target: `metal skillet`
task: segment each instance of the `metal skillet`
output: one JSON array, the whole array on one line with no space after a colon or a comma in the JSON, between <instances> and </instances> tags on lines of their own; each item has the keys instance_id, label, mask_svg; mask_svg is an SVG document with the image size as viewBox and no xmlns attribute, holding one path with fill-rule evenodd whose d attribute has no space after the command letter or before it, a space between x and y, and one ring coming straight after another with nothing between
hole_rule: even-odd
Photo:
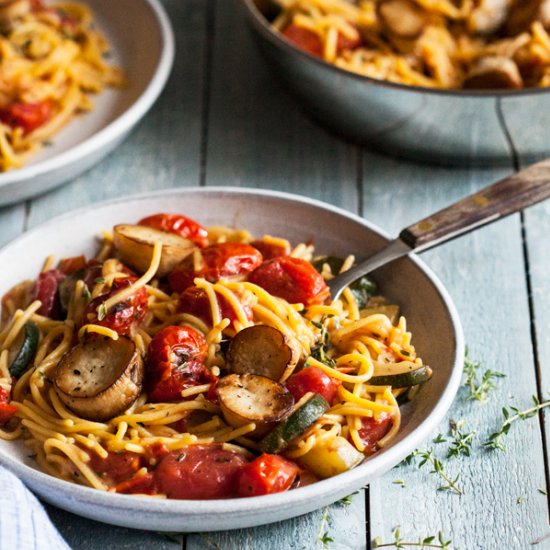
<instances>
[{"instance_id":1,"label":"metal skillet","mask_svg":"<svg viewBox=\"0 0 550 550\"><path fill-rule=\"evenodd\" d=\"M397 238L380 251L330 280L328 284L333 300L338 297L344 288L360 277L394 260L413 252L422 252L466 233L510 215L550 197L550 158L509 176L403 229Z\"/></svg>"}]
</instances>

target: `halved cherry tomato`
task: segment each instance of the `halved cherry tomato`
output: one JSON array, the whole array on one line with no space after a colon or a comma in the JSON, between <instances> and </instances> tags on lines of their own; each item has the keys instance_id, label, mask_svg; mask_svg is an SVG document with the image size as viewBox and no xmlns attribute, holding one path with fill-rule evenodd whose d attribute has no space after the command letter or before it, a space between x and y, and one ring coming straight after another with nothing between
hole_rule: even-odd
<instances>
[{"instance_id":1,"label":"halved cherry tomato","mask_svg":"<svg viewBox=\"0 0 550 550\"><path fill-rule=\"evenodd\" d=\"M0 121L13 128L17 127L21 127L26 135L41 126L50 119L53 113L53 103L48 99L43 101L34 103L14 103L5 107L0 110Z\"/></svg>"},{"instance_id":2,"label":"halved cherry tomato","mask_svg":"<svg viewBox=\"0 0 550 550\"><path fill-rule=\"evenodd\" d=\"M197 385L214 382L216 378L204 364L207 352L207 342L200 333L189 327L168 326L157 333L149 344L147 361L148 371L148 398L150 402L178 401L182 399L181 391L186 388Z\"/></svg>"},{"instance_id":3,"label":"halved cherry tomato","mask_svg":"<svg viewBox=\"0 0 550 550\"><path fill-rule=\"evenodd\" d=\"M154 474L159 493L165 493L168 498L181 499L209 499L233 497L238 496L239 474L247 462L243 454L233 451L223 450L221 445L217 444L209 445L192 445L182 449L174 451L164 457L155 470Z\"/></svg>"},{"instance_id":4,"label":"halved cherry tomato","mask_svg":"<svg viewBox=\"0 0 550 550\"><path fill-rule=\"evenodd\" d=\"M329 296L329 290L322 277L309 262L302 259L291 257L278 257L264 262L254 271L247 276L249 281L263 288L273 295L283 298L291 303L301 303L305 305L322 304Z\"/></svg>"},{"instance_id":5,"label":"halved cherry tomato","mask_svg":"<svg viewBox=\"0 0 550 550\"><path fill-rule=\"evenodd\" d=\"M158 213L141 219L137 224L144 225L169 232L175 233L196 243L199 247L203 248L208 245L208 233L206 229L197 222L185 216L177 214Z\"/></svg>"},{"instance_id":6,"label":"halved cherry tomato","mask_svg":"<svg viewBox=\"0 0 550 550\"><path fill-rule=\"evenodd\" d=\"M242 469L239 480L239 496L243 497L250 496L257 496L282 492L288 490L294 481L300 470L296 464L278 455L264 454L248 464Z\"/></svg>"},{"instance_id":7,"label":"halved cherry tomato","mask_svg":"<svg viewBox=\"0 0 550 550\"><path fill-rule=\"evenodd\" d=\"M377 420L371 417L362 417L362 425L359 431L359 435L362 441L366 446L365 451L367 453L375 453L378 449L376 443L386 435L390 429L393 421L391 415Z\"/></svg>"},{"instance_id":8,"label":"halved cherry tomato","mask_svg":"<svg viewBox=\"0 0 550 550\"><path fill-rule=\"evenodd\" d=\"M114 489L117 493L128 494L138 494L153 495L158 493L153 473L148 472L141 475L135 476L120 483L115 486Z\"/></svg>"},{"instance_id":9,"label":"halved cherry tomato","mask_svg":"<svg viewBox=\"0 0 550 550\"><path fill-rule=\"evenodd\" d=\"M313 366L305 368L294 374L287 380L285 384L287 388L293 396L296 402L303 397L306 393L311 392L321 395L329 404L332 404L337 394L338 387L341 383L337 380L332 378L321 369Z\"/></svg>"},{"instance_id":10,"label":"halved cherry tomato","mask_svg":"<svg viewBox=\"0 0 550 550\"><path fill-rule=\"evenodd\" d=\"M0 426L4 425L14 416L18 409L17 405L11 405L10 402L11 400L9 392L4 389L5 388L0 387Z\"/></svg>"},{"instance_id":11,"label":"halved cherry tomato","mask_svg":"<svg viewBox=\"0 0 550 550\"><path fill-rule=\"evenodd\" d=\"M209 300L205 290L193 286L187 288L180 296L178 306L178 312L187 313L195 316L202 320L208 325L212 326L212 314ZM237 317L233 308L223 295L216 293L216 297L219 305L222 318L226 318L230 320L233 327ZM248 304L242 304L243 310L246 316L247 320L251 321L253 317L253 312Z\"/></svg>"},{"instance_id":12,"label":"halved cherry tomato","mask_svg":"<svg viewBox=\"0 0 550 550\"><path fill-rule=\"evenodd\" d=\"M323 57L323 44L321 39L318 34L311 30L295 24L291 24L286 27L282 33L289 41L293 43L301 49L309 53L318 57Z\"/></svg>"},{"instance_id":13,"label":"halved cherry tomato","mask_svg":"<svg viewBox=\"0 0 550 550\"><path fill-rule=\"evenodd\" d=\"M130 478L142 467L142 458L138 454L126 451L120 452L108 452L108 456L104 458L99 457L95 452L90 452L90 460L87 465L98 475L106 480L109 485L113 484L117 484Z\"/></svg>"},{"instance_id":14,"label":"halved cherry tomato","mask_svg":"<svg viewBox=\"0 0 550 550\"><path fill-rule=\"evenodd\" d=\"M172 290L178 292L183 292L186 288L193 286L195 277L200 277L212 282L216 282L222 277L228 277L246 274L257 268L262 262L262 255L258 250L248 244L232 242L209 245L200 251L201 257L201 267L195 272L193 255L189 255L175 268L169 276L169 283Z\"/></svg>"},{"instance_id":15,"label":"halved cherry tomato","mask_svg":"<svg viewBox=\"0 0 550 550\"><path fill-rule=\"evenodd\" d=\"M250 244L260 251L265 261L276 257L284 256L288 256L291 251L291 247L287 242L286 245L273 243L274 242L268 242L262 239L252 241Z\"/></svg>"},{"instance_id":16,"label":"halved cherry tomato","mask_svg":"<svg viewBox=\"0 0 550 550\"><path fill-rule=\"evenodd\" d=\"M84 269L88 264L84 255L74 257L64 258L59 261L58 269L66 274L71 274Z\"/></svg>"},{"instance_id":17,"label":"halved cherry tomato","mask_svg":"<svg viewBox=\"0 0 550 550\"><path fill-rule=\"evenodd\" d=\"M42 305L37 311L38 314L54 319L58 319L60 312L60 305L58 292L59 282L65 278L65 273L58 269L51 269L40 273L36 281L33 293L34 299L42 301Z\"/></svg>"},{"instance_id":18,"label":"halved cherry tomato","mask_svg":"<svg viewBox=\"0 0 550 550\"><path fill-rule=\"evenodd\" d=\"M114 279L113 283L109 292L97 297L88 304L84 312L82 324L90 323L99 325L113 330L122 336L129 333L132 325L139 325L147 311L147 291L143 286L128 298L114 305L109 311L101 312L101 305L110 297L129 286L138 279L134 277Z\"/></svg>"}]
</instances>

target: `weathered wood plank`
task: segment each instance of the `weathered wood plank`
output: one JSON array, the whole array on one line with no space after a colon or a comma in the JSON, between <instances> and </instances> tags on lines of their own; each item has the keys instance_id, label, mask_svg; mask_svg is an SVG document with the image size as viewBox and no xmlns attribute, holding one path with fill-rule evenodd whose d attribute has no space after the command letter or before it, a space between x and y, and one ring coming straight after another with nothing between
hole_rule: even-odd
<instances>
[{"instance_id":1,"label":"weathered wood plank","mask_svg":"<svg viewBox=\"0 0 550 550\"><path fill-rule=\"evenodd\" d=\"M372 535L390 541L392 529L399 527L408 540L435 533L440 529L460 548L524 548L546 532L548 511L545 499L536 489L545 485L540 429L535 421L514 427L506 440L507 453L481 449L481 444L502 422L501 406L528 404L536 386L529 328L529 317L519 216L516 215L422 255L446 285L460 312L471 357L484 362L485 368L502 371L508 376L497 382L498 387L486 404L469 401L463 388L448 415L456 421L464 421L464 432L476 431L471 457L444 459L444 466L452 476L460 473L464 496L436 491L442 480L414 466L400 465L370 486ZM504 171L494 170L480 171L422 167L367 154L365 158L364 216L394 233L406 225L453 201L486 185L504 175ZM449 444L434 445L429 440L424 447L434 446L438 457L445 458ZM442 423L440 431L448 436L448 423ZM404 480L405 487L393 482Z\"/></svg>"},{"instance_id":2,"label":"weathered wood plank","mask_svg":"<svg viewBox=\"0 0 550 550\"><path fill-rule=\"evenodd\" d=\"M3 246L7 244L21 233L25 229L26 207L24 203L18 205L8 206L0 209L0 246Z\"/></svg>"}]
</instances>

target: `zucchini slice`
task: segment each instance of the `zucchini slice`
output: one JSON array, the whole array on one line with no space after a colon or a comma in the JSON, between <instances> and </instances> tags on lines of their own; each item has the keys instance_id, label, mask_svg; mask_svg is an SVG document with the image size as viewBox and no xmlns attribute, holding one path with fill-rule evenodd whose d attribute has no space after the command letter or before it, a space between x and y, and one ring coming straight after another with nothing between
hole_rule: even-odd
<instances>
[{"instance_id":1,"label":"zucchini slice","mask_svg":"<svg viewBox=\"0 0 550 550\"><path fill-rule=\"evenodd\" d=\"M393 365L385 367L377 367L376 371L376 375L369 379L368 384L376 386L391 386L394 388L401 388L415 386L427 381L432 376L432 370L429 366L425 365L419 367L412 364L408 364L404 367L400 367Z\"/></svg>"},{"instance_id":2,"label":"zucchini slice","mask_svg":"<svg viewBox=\"0 0 550 550\"><path fill-rule=\"evenodd\" d=\"M9 369L10 375L16 378L21 376L28 367L34 357L38 346L39 332L37 325L34 322L30 321L24 325L25 333L23 343Z\"/></svg>"},{"instance_id":3,"label":"zucchini slice","mask_svg":"<svg viewBox=\"0 0 550 550\"><path fill-rule=\"evenodd\" d=\"M281 453L291 442L299 437L304 433L329 409L329 405L325 399L319 394L315 394L291 414L282 422L259 443L260 448L263 452L273 454Z\"/></svg>"}]
</instances>

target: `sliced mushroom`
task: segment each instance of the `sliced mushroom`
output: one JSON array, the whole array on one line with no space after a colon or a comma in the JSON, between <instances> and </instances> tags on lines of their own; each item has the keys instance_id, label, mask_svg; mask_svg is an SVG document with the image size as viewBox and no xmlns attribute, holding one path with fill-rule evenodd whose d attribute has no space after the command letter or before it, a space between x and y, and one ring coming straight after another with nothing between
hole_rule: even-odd
<instances>
[{"instance_id":1,"label":"sliced mushroom","mask_svg":"<svg viewBox=\"0 0 550 550\"><path fill-rule=\"evenodd\" d=\"M249 423L255 423L256 427L254 431L246 435L262 436L271 431L278 421L282 420L291 410L294 403L291 393L282 385L269 378L252 374L232 374L221 378L217 386L217 393L221 410L227 423L234 427L240 427Z\"/></svg>"},{"instance_id":2,"label":"sliced mushroom","mask_svg":"<svg viewBox=\"0 0 550 550\"><path fill-rule=\"evenodd\" d=\"M8 32L13 29L16 21L27 14L31 11L31 0L0 0L0 32Z\"/></svg>"},{"instance_id":3,"label":"sliced mushroom","mask_svg":"<svg viewBox=\"0 0 550 550\"><path fill-rule=\"evenodd\" d=\"M464 82L464 88L469 89L518 89L523 87L523 80L515 62L507 58L495 56L489 57L481 58L473 65Z\"/></svg>"},{"instance_id":4,"label":"sliced mushroom","mask_svg":"<svg viewBox=\"0 0 550 550\"><path fill-rule=\"evenodd\" d=\"M550 0L516 0L510 10L504 29L505 34L509 36L515 36L523 32L528 31L532 23L539 21L547 28L550 23Z\"/></svg>"},{"instance_id":5,"label":"sliced mushroom","mask_svg":"<svg viewBox=\"0 0 550 550\"><path fill-rule=\"evenodd\" d=\"M476 34L485 35L496 33L502 27L506 20L513 0L480 0L477 6L470 15L467 23L469 30Z\"/></svg>"},{"instance_id":6,"label":"sliced mushroom","mask_svg":"<svg viewBox=\"0 0 550 550\"><path fill-rule=\"evenodd\" d=\"M166 275L181 261L193 251L195 244L190 240L176 234L145 226L124 224L114 226L113 240L123 262L140 273L144 273L149 268L153 253L154 244L158 242L162 243L162 256L156 275L162 277Z\"/></svg>"},{"instance_id":7,"label":"sliced mushroom","mask_svg":"<svg viewBox=\"0 0 550 550\"><path fill-rule=\"evenodd\" d=\"M141 392L144 375L144 364L141 356L132 340L126 337L115 340L94 335L74 347L62 357L55 371L53 381L54 387L61 401L70 409L83 418L95 421L106 421L120 414L130 407Z\"/></svg>"},{"instance_id":8,"label":"sliced mushroom","mask_svg":"<svg viewBox=\"0 0 550 550\"><path fill-rule=\"evenodd\" d=\"M426 22L426 14L424 10L410 0L386 0L378 4L378 15L384 29L389 34L395 37L405 39L412 39L416 38L421 34Z\"/></svg>"},{"instance_id":9,"label":"sliced mushroom","mask_svg":"<svg viewBox=\"0 0 550 550\"><path fill-rule=\"evenodd\" d=\"M299 344L293 339L277 329L267 325L255 325L238 332L229 345L226 360L226 367L230 372L238 374L248 373L264 376L282 382L288 378L295 368L300 358Z\"/></svg>"}]
</instances>

